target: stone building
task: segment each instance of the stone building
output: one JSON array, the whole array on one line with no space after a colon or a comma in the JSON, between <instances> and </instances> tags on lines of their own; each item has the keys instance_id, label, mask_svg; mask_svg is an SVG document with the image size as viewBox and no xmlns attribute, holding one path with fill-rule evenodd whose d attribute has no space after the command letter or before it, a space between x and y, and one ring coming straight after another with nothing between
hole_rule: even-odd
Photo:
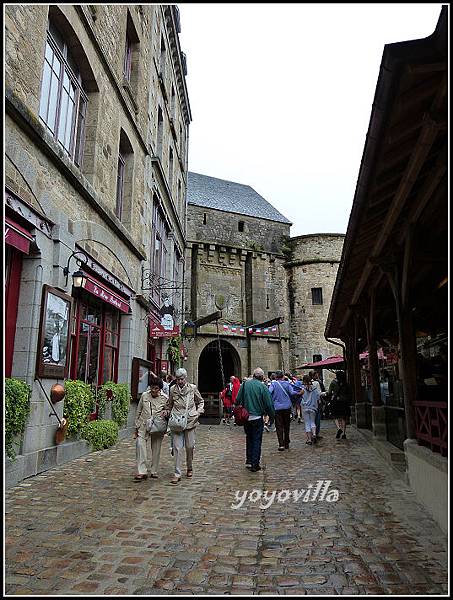
<instances>
[{"instance_id":1,"label":"stone building","mask_svg":"<svg viewBox=\"0 0 453 600\"><path fill-rule=\"evenodd\" d=\"M240 377L248 376L256 366L260 366L267 372L277 369L282 362L288 366L289 322L289 310L284 263L286 259L282 251L283 242L288 238L291 223L254 190L249 186L189 172L188 185L188 198L186 283L192 291L185 304L186 317L196 320L222 309L222 317L217 326L215 322L200 326L194 340L185 342L188 350L187 368L190 379L197 382L202 393L217 393L223 386L219 360L219 342L222 349L224 379L234 374ZM279 318L283 319L282 325L270 325L250 334L247 327L272 321Z\"/></svg>"},{"instance_id":2,"label":"stone building","mask_svg":"<svg viewBox=\"0 0 453 600\"><path fill-rule=\"evenodd\" d=\"M188 247L186 284L192 289L185 307L187 319L195 320L222 310L222 319L217 323L201 325L195 338L187 343L189 377L198 383L202 393L215 394L221 389L219 350L220 342L225 380L232 374L242 377L249 375L257 365L269 373L281 368L294 370L303 363L340 353L339 347L327 342L323 336L329 306L342 249L343 234L316 234L289 238L290 222L249 186L189 172L188 185L188 216L187 229ZM264 324L258 332L249 333L248 326ZM283 323L274 323L281 318Z\"/></svg>"},{"instance_id":3,"label":"stone building","mask_svg":"<svg viewBox=\"0 0 453 600\"><path fill-rule=\"evenodd\" d=\"M290 239L291 253L290 259L286 264L288 280L290 315L290 370L297 370L298 374L307 373L309 369L300 369L301 364L319 361L333 355L342 355L342 347L325 340L324 331L342 250L344 234L335 234L321 233L298 236ZM323 379L326 386L334 376L325 370Z\"/></svg>"},{"instance_id":4,"label":"stone building","mask_svg":"<svg viewBox=\"0 0 453 600\"><path fill-rule=\"evenodd\" d=\"M184 275L185 213L188 132L191 115L185 79L186 61L179 44L179 12L175 5L7 5L5 11L5 127L6 375L26 381L32 387L30 416L17 459L6 466L8 485L87 451L85 442L55 443L56 420L35 377L39 376L45 390L65 378L79 379L95 387L108 380L131 385L133 359L140 359L143 365L158 370L168 359L159 326L165 294L171 307L176 332L181 315L182 297L171 296L181 289ZM72 273L81 269L85 286L74 287ZM131 426L136 408L132 404L128 422ZM62 401L54 406L61 417Z\"/></svg>"}]
</instances>

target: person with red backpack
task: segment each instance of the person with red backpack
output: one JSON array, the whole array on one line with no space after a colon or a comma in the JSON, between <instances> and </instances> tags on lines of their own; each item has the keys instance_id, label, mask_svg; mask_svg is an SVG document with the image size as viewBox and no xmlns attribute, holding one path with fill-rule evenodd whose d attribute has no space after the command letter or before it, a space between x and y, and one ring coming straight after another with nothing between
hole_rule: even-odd
<instances>
[{"instance_id":1,"label":"person with red backpack","mask_svg":"<svg viewBox=\"0 0 453 600\"><path fill-rule=\"evenodd\" d=\"M269 391L267 387L264 383L264 371L260 368L256 368L253 374L253 378L244 382L240 388L236 400L236 407L234 411L235 418L238 425L244 425L244 429L246 436L246 467L253 472L261 470L260 462L262 438L264 429L263 415L268 415L274 417L275 412L273 402Z\"/></svg>"},{"instance_id":2,"label":"person with red backpack","mask_svg":"<svg viewBox=\"0 0 453 600\"><path fill-rule=\"evenodd\" d=\"M220 393L220 397L222 401L223 409L223 423L230 424L230 420L232 415L232 410L235 403L236 399L241 383L239 379L233 375L232 375L228 384Z\"/></svg>"}]
</instances>

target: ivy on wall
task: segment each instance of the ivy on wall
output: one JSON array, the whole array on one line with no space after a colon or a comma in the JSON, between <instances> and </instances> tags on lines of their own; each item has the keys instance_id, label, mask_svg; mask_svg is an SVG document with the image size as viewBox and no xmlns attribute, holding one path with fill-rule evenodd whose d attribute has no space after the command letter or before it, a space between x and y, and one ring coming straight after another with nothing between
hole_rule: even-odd
<instances>
[{"instance_id":1,"label":"ivy on wall","mask_svg":"<svg viewBox=\"0 0 453 600\"><path fill-rule=\"evenodd\" d=\"M30 410L30 387L24 382L14 378L5 378L5 448L7 456L14 460L16 453L14 447L21 443L14 440L15 437L23 434Z\"/></svg>"}]
</instances>

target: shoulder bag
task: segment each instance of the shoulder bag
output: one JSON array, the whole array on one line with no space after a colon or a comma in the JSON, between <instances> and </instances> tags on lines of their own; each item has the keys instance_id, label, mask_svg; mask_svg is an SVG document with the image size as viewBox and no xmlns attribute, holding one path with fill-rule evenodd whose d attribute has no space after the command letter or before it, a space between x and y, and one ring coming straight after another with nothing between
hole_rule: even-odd
<instances>
[{"instance_id":1,"label":"shoulder bag","mask_svg":"<svg viewBox=\"0 0 453 600\"><path fill-rule=\"evenodd\" d=\"M184 415L177 415L172 411L168 422L168 426L172 432L178 433L183 431L186 429L188 420L188 412L189 398L189 394L187 394L186 405L186 409Z\"/></svg>"}]
</instances>

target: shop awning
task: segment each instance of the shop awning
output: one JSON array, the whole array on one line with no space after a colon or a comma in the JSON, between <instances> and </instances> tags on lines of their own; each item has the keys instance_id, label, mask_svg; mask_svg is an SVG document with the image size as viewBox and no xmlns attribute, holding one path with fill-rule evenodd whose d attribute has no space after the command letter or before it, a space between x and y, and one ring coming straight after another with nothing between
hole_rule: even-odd
<instances>
[{"instance_id":1,"label":"shop awning","mask_svg":"<svg viewBox=\"0 0 453 600\"><path fill-rule=\"evenodd\" d=\"M34 241L33 236L24 228L10 218L5 216L5 243L10 245L27 255L29 252L30 243Z\"/></svg>"},{"instance_id":2,"label":"shop awning","mask_svg":"<svg viewBox=\"0 0 453 600\"><path fill-rule=\"evenodd\" d=\"M331 366L338 365L344 362L344 357L336 355L327 358L323 360L310 363L306 363L296 368L299 369L317 367L327 367Z\"/></svg>"},{"instance_id":3,"label":"shop awning","mask_svg":"<svg viewBox=\"0 0 453 600\"><path fill-rule=\"evenodd\" d=\"M131 313L130 305L125 299L121 297L115 292L109 288L106 284L102 283L90 274L84 273L86 279L84 287L85 290L104 301L114 306L123 313Z\"/></svg>"}]
</instances>

